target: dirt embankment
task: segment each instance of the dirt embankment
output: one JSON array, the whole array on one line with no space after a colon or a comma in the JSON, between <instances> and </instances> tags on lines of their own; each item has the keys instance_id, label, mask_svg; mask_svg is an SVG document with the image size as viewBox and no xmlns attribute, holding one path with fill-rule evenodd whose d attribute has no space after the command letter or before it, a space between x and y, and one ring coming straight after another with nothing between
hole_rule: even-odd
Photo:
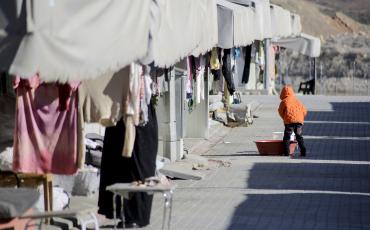
<instances>
[{"instance_id":1,"label":"dirt embankment","mask_svg":"<svg viewBox=\"0 0 370 230\"><path fill-rule=\"evenodd\" d=\"M324 40L331 36L346 33L351 33L370 34L370 18L361 20L356 17L358 15L370 15L370 0L354 0L350 2L342 0L331 1L327 0L272 0L271 2L282 6L292 12L298 13L301 17L302 27L303 32L319 37Z\"/></svg>"},{"instance_id":2,"label":"dirt embankment","mask_svg":"<svg viewBox=\"0 0 370 230\"><path fill-rule=\"evenodd\" d=\"M365 94L369 92L370 78L370 0L354 0L350 1L342 0L272 0L272 2L300 15L301 19L303 32L319 37L322 42L321 56L317 60L317 76L321 78L320 86L323 92L330 94L341 92L346 93L355 91L356 84L362 87ZM309 58L286 50L282 55L282 73L286 76L292 76L287 80L296 85L301 81L314 76L309 74L310 65Z\"/></svg>"}]
</instances>

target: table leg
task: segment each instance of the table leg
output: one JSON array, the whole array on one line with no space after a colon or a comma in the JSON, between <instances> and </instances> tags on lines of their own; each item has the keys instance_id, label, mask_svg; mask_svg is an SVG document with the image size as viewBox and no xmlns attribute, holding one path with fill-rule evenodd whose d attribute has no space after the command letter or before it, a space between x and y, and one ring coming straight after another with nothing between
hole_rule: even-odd
<instances>
[{"instance_id":1,"label":"table leg","mask_svg":"<svg viewBox=\"0 0 370 230\"><path fill-rule=\"evenodd\" d=\"M169 197L170 195L168 203L169 207L169 214L168 221L167 225L168 225L167 229L170 230L170 227L172 215L173 196L173 192L171 189L169 192Z\"/></svg>"},{"instance_id":2,"label":"table leg","mask_svg":"<svg viewBox=\"0 0 370 230\"><path fill-rule=\"evenodd\" d=\"M170 229L171 216L172 212L172 191L168 191L170 192L165 192L163 193L164 199L164 208L163 215L162 226L162 230L164 230L166 225L168 230Z\"/></svg>"},{"instance_id":3,"label":"table leg","mask_svg":"<svg viewBox=\"0 0 370 230\"><path fill-rule=\"evenodd\" d=\"M121 217L122 225L122 229L125 229L125 222L124 207L124 196L121 196Z\"/></svg>"},{"instance_id":4,"label":"table leg","mask_svg":"<svg viewBox=\"0 0 370 230\"><path fill-rule=\"evenodd\" d=\"M113 212L114 226L114 230L116 230L117 223L116 212L116 199L117 195L115 194L113 194Z\"/></svg>"},{"instance_id":5,"label":"table leg","mask_svg":"<svg viewBox=\"0 0 370 230\"><path fill-rule=\"evenodd\" d=\"M163 193L164 201L163 213L162 224L162 230L166 229L165 228L165 224L166 222L165 219L166 221L167 211L166 202L167 196L166 192Z\"/></svg>"},{"instance_id":6,"label":"table leg","mask_svg":"<svg viewBox=\"0 0 370 230\"><path fill-rule=\"evenodd\" d=\"M50 209L49 198L49 193L48 182L45 180L43 180L43 184L44 200L44 208L46 212L51 211Z\"/></svg>"},{"instance_id":7,"label":"table leg","mask_svg":"<svg viewBox=\"0 0 370 230\"><path fill-rule=\"evenodd\" d=\"M49 210L52 211L53 211L53 189L52 176L51 174L47 174L47 182L49 197Z\"/></svg>"},{"instance_id":8,"label":"table leg","mask_svg":"<svg viewBox=\"0 0 370 230\"><path fill-rule=\"evenodd\" d=\"M52 211L52 202L53 198L52 187L51 175L48 174L42 178L44 194L44 208L46 212L51 211ZM51 219L52 218L45 218L45 223L48 224L50 223Z\"/></svg>"}]
</instances>

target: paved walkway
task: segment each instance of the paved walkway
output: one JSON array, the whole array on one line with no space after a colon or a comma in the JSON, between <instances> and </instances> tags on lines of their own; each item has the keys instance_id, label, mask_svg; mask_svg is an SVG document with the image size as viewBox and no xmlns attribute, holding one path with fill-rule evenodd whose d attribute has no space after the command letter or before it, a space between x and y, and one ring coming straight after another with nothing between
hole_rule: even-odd
<instances>
[{"instance_id":1,"label":"paved walkway","mask_svg":"<svg viewBox=\"0 0 370 230\"><path fill-rule=\"evenodd\" d=\"M231 167L216 167L208 171L205 179L198 181L187 181L175 180L179 188L175 191L173 217L171 227L175 230L211 230L281 229L370 229L370 97L336 97L310 96L300 97L310 111L304 127L304 135L308 151L306 158L266 157L258 156L253 140L262 139L271 139L274 132L283 131L283 126L276 112L279 101L278 97L266 96L249 96L245 99L258 101L261 105L255 115L259 116L251 127L239 127L227 130L222 129L216 137L217 141L210 141L199 147L198 153L211 159L231 161ZM152 224L144 229L161 229L163 202L156 194L152 216Z\"/></svg>"}]
</instances>

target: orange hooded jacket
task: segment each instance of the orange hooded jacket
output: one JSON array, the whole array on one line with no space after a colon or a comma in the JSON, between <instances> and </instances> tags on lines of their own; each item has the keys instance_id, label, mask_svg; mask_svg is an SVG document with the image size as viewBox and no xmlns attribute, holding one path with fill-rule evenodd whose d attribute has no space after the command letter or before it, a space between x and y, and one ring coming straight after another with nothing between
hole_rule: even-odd
<instances>
[{"instance_id":1,"label":"orange hooded jacket","mask_svg":"<svg viewBox=\"0 0 370 230\"><path fill-rule=\"evenodd\" d=\"M286 124L299 123L303 124L304 120L304 118L307 114L307 110L303 104L297 99L291 86L287 85L283 87L283 88L280 95L281 102L278 110L279 114L283 120L285 125Z\"/></svg>"}]
</instances>

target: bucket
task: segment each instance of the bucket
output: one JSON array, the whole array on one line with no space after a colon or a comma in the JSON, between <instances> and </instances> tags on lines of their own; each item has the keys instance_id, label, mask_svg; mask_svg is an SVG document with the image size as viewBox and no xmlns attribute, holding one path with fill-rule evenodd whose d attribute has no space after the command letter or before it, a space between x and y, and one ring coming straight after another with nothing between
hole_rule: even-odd
<instances>
[{"instance_id":1,"label":"bucket","mask_svg":"<svg viewBox=\"0 0 370 230\"><path fill-rule=\"evenodd\" d=\"M283 140L256 140L258 141L254 141L260 155L283 155L284 151L284 147ZM290 154L291 156L294 152L297 145L297 142L295 141L290 141Z\"/></svg>"}]
</instances>

